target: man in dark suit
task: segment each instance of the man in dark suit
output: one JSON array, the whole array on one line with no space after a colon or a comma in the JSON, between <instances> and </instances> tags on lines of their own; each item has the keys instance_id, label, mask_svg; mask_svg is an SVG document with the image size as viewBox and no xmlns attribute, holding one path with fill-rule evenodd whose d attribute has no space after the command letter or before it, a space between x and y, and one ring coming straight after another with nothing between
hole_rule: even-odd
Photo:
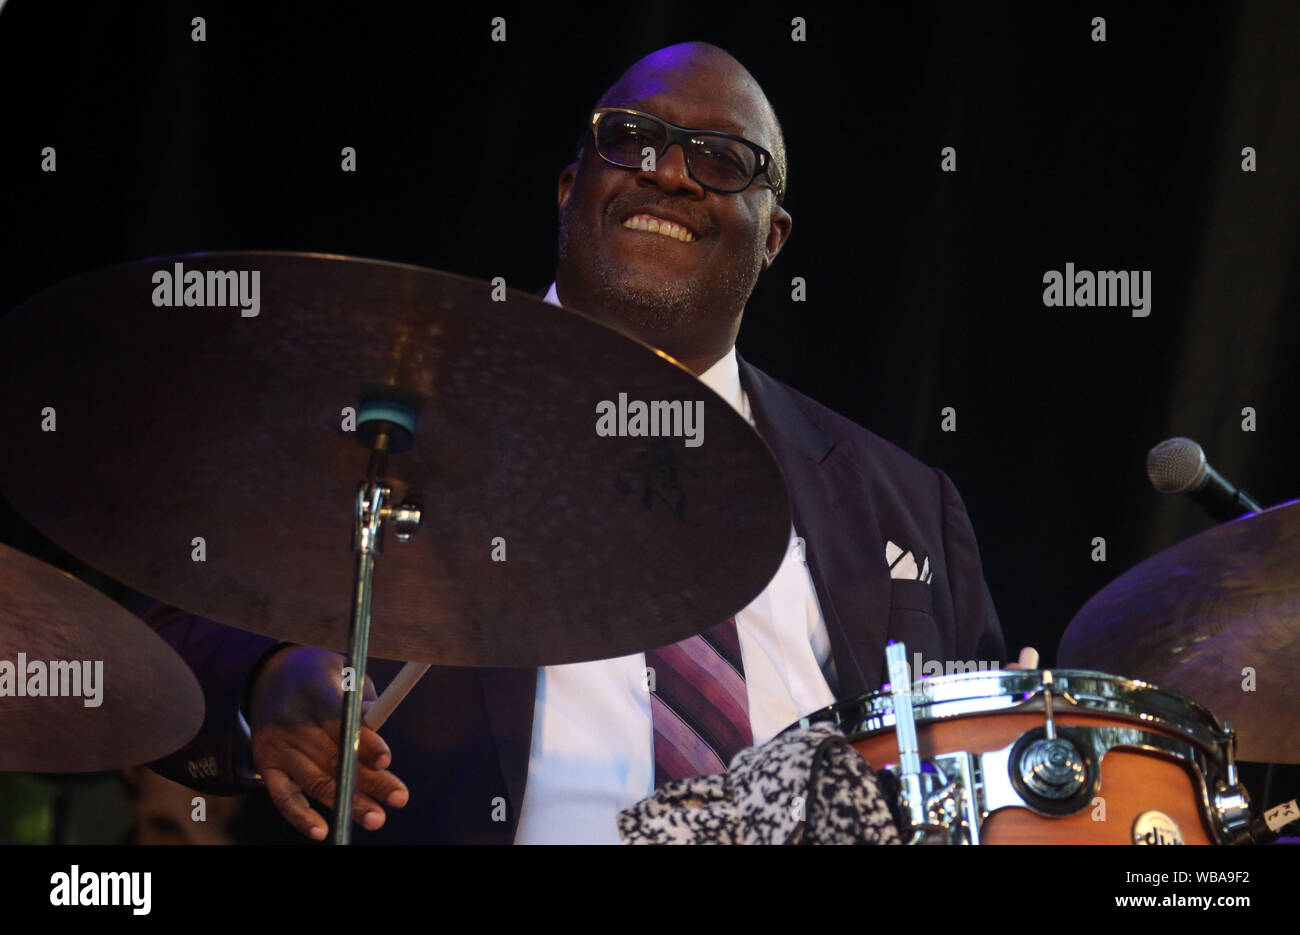
<instances>
[{"instance_id":1,"label":"man in dark suit","mask_svg":"<svg viewBox=\"0 0 1300 935\"><path fill-rule=\"evenodd\" d=\"M974 531L949 478L758 370L734 352L742 313L760 273L773 263L790 234L792 219L783 207L787 157L779 123L761 88L737 60L716 47L692 43L660 50L634 65L599 101L578 157L559 176L559 265L547 299L586 313L671 355L747 416L772 450L789 490L797 547L762 596L735 618L755 743L834 698L852 698L882 683L885 641L899 638L924 660L1003 660L1003 639L981 569ZM370 833L357 840L478 842L615 840L612 816L650 791L661 742L649 701L625 689L645 656L535 670L434 668L384 727L390 744L363 729L355 820ZM319 841L326 825L309 800L332 806L341 656L288 645L181 615L159 630L197 670L208 700L208 717L198 739L154 768L204 792L240 792L256 769L272 803L293 827ZM376 662L371 670L381 684L397 666ZM397 757L405 782L386 768ZM403 808L390 821L384 806Z\"/></svg>"}]
</instances>

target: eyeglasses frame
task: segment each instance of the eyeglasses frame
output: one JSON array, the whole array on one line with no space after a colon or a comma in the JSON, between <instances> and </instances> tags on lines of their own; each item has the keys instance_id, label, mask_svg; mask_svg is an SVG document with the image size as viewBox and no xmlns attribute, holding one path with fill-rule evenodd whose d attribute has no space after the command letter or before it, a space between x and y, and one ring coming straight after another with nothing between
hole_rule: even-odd
<instances>
[{"instance_id":1,"label":"eyeglasses frame","mask_svg":"<svg viewBox=\"0 0 1300 935\"><path fill-rule=\"evenodd\" d=\"M668 138L661 152L656 153L656 158L661 158L675 142L681 146L687 171L695 182L707 190L719 194L739 194L753 185L760 175L767 175L767 186L773 191L779 204L783 198L778 175L774 181L775 160L769 151L744 137L724 131L682 127L671 123L655 115L630 108L605 107L593 110L586 129L578 144L579 150L590 141L596 154L605 162L618 168L635 169L639 166L628 166L612 161L601 152L596 140L596 130L600 120L604 115L621 113L649 119L667 128ZM756 156L755 171L743 188L733 190L724 190L707 184L696 177L691 166L690 150L686 145L700 136L719 137L737 142L749 148Z\"/></svg>"}]
</instances>

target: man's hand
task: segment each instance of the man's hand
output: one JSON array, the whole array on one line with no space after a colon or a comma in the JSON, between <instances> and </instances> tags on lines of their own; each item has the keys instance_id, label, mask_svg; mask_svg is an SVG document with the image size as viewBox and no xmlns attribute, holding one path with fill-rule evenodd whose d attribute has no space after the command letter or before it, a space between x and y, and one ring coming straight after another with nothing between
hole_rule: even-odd
<instances>
[{"instance_id":1,"label":"man's hand","mask_svg":"<svg viewBox=\"0 0 1300 935\"><path fill-rule=\"evenodd\" d=\"M1009 663L1004 668L1008 670L1020 670L1037 669L1039 661L1039 654L1037 650L1031 647L1024 647L1020 652L1017 662Z\"/></svg>"},{"instance_id":2,"label":"man's hand","mask_svg":"<svg viewBox=\"0 0 1300 935\"><path fill-rule=\"evenodd\" d=\"M324 840L329 826L309 803L307 796L329 808L334 808L340 722L343 702L342 677L344 657L338 653L304 647L287 647L274 654L264 666L251 693L250 708L254 764L264 779L273 804L293 827L315 840ZM404 784L385 768L392 762L390 749L374 730L363 725L360 733L359 758L353 816L358 825L372 830L381 827L386 817L380 802L392 807L404 807L410 795ZM377 694L368 676L364 684L363 710L373 703Z\"/></svg>"}]
</instances>

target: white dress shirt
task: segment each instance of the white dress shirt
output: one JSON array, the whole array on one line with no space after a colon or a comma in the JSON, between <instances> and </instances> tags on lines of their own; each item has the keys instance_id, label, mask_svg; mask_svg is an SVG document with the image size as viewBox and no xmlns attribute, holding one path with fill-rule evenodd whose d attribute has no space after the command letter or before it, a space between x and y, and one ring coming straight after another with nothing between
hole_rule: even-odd
<instances>
[{"instance_id":1,"label":"white dress shirt","mask_svg":"<svg viewBox=\"0 0 1300 935\"><path fill-rule=\"evenodd\" d=\"M539 669L529 767L515 843L618 843L617 814L653 792L654 764L650 696L643 684L644 652L611 659L547 667ZM800 717L833 703L834 698L825 674L830 668L830 643L810 575L795 546L793 528L785 559L767 588L736 616L755 744L763 744ZM754 419L741 384L734 347L699 378L753 425ZM545 300L559 306L556 288L552 283Z\"/></svg>"}]
</instances>

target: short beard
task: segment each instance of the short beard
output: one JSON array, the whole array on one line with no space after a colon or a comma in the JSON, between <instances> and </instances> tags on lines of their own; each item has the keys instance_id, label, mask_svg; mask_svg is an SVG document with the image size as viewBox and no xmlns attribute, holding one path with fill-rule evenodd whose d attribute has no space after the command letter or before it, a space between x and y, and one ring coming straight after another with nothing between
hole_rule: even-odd
<instances>
[{"instance_id":1,"label":"short beard","mask_svg":"<svg viewBox=\"0 0 1300 935\"><path fill-rule=\"evenodd\" d=\"M677 349L664 346L658 339L661 335L690 331L694 326L710 317L706 309L712 304L743 311L761 269L762 256L758 253L742 262L713 270L707 280L662 279L654 281L634 280L625 269L583 253L583 249L595 241L596 234L580 224L571 224L570 212L564 211L559 218L558 254L560 265L581 271L598 291L599 309L588 312L654 346L673 354Z\"/></svg>"}]
</instances>

